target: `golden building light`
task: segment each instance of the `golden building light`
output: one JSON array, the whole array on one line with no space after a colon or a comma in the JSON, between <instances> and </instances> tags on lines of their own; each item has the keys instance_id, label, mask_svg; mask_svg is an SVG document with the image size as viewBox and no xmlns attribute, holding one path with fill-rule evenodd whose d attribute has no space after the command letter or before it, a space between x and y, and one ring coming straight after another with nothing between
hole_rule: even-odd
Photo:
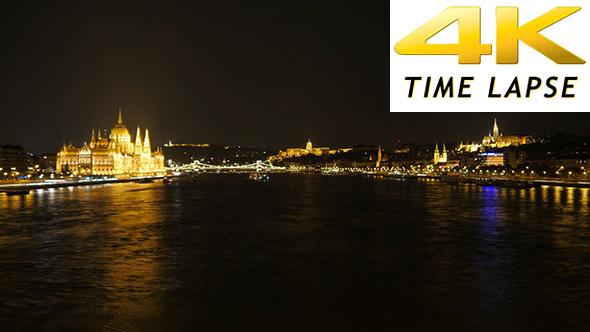
<instances>
[{"instance_id":1,"label":"golden building light","mask_svg":"<svg viewBox=\"0 0 590 332\"><path fill-rule=\"evenodd\" d=\"M138 126L134 145L132 142L130 133L123 123L121 108L119 110L118 122L113 128L109 137L102 137L99 129L97 138L93 128L91 137L90 144L84 143L83 147L74 147L70 142L69 146L64 143L57 155L57 173L70 172L74 175L84 174L91 175L124 176L134 176L161 175L165 173L164 156L160 147L152 152L148 129L146 129L143 141Z\"/></svg>"}]
</instances>

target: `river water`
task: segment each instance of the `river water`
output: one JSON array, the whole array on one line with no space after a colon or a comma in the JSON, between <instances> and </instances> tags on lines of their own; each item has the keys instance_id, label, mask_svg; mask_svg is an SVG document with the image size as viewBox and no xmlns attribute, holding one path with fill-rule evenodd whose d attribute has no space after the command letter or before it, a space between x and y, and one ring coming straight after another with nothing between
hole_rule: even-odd
<instances>
[{"instance_id":1,"label":"river water","mask_svg":"<svg viewBox=\"0 0 590 332\"><path fill-rule=\"evenodd\" d=\"M432 330L525 331L590 329L590 190L577 188L545 187L527 189L486 187L470 184L450 185L434 181L404 181L362 177L301 174L272 174L268 184L249 180L246 174L198 175L195 181L177 181L167 186L159 181L151 184L122 183L83 187L37 190L23 197L0 195L0 330L42 330L129 331L197 330L201 331Z\"/></svg>"}]
</instances>

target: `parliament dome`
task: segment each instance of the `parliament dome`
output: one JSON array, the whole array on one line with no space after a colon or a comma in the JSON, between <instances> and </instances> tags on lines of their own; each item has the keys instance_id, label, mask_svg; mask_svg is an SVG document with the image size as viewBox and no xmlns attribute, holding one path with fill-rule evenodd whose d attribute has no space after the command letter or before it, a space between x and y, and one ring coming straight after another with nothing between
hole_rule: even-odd
<instances>
[{"instance_id":1,"label":"parliament dome","mask_svg":"<svg viewBox=\"0 0 590 332\"><path fill-rule=\"evenodd\" d=\"M128 130L125 126L122 121L122 118L121 109L119 109L119 115L118 122L111 131L111 133L110 138L115 141L120 142L130 142L131 138L130 134Z\"/></svg>"},{"instance_id":2,"label":"parliament dome","mask_svg":"<svg viewBox=\"0 0 590 332\"><path fill-rule=\"evenodd\" d=\"M117 124L111 131L111 137L114 139L120 138L124 136L129 137L130 137L130 134L128 130L125 126L121 124Z\"/></svg>"}]
</instances>

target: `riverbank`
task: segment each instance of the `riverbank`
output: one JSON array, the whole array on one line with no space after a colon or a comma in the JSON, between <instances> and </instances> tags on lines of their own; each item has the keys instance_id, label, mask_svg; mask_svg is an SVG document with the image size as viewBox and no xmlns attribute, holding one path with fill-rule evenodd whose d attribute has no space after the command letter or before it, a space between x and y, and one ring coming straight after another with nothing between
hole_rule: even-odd
<instances>
[{"instance_id":1,"label":"riverbank","mask_svg":"<svg viewBox=\"0 0 590 332\"><path fill-rule=\"evenodd\" d=\"M16 194L20 193L25 194L30 190L50 188L70 187L77 186L84 186L110 183L133 182L150 182L159 179L163 179L165 176L154 176L152 177L141 177L119 178L109 178L79 179L75 178L67 179L54 179L42 181L29 181L25 182L21 181L6 183L0 182L0 192L3 192L7 194Z\"/></svg>"},{"instance_id":2,"label":"riverbank","mask_svg":"<svg viewBox=\"0 0 590 332\"><path fill-rule=\"evenodd\" d=\"M449 184L470 183L486 186L515 187L521 188L541 186L545 185L550 186L575 187L582 188L590 188L590 179L568 178L551 178L523 176L506 176L496 175L492 176L477 174L471 174L451 173L443 175L431 173L414 173L386 172L374 170L376 171L347 172L322 171L321 174L329 176L348 175L360 175L405 180L438 180ZM309 172L312 173L320 173L318 172Z\"/></svg>"},{"instance_id":3,"label":"riverbank","mask_svg":"<svg viewBox=\"0 0 590 332\"><path fill-rule=\"evenodd\" d=\"M419 174L415 175L399 174L385 174L386 177L406 179L418 179L439 180L443 182L451 184L470 183L485 186L514 187L521 188L541 186L558 186L567 187L590 188L590 181L587 179L566 179L544 178L509 176L493 176L471 175L459 174L435 175Z\"/></svg>"}]
</instances>

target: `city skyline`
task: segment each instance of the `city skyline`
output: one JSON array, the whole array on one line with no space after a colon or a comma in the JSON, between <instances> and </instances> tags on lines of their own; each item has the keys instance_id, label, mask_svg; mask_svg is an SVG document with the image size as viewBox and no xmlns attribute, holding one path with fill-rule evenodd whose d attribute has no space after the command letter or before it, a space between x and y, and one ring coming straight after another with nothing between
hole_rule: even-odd
<instances>
[{"instance_id":1,"label":"city skyline","mask_svg":"<svg viewBox=\"0 0 590 332\"><path fill-rule=\"evenodd\" d=\"M180 144L199 144L203 143L217 145L242 146L270 150L277 150L302 147L310 140L316 144L337 148L362 145L382 145L384 149L406 144L424 145L447 142L452 143L460 143L480 142L482 138L492 131L492 123L497 120L501 124L502 134L527 136L532 135L535 131L540 135L551 135L561 133L568 135L589 135L590 131L586 129L585 119L590 117L586 114L576 113L557 114L549 113L534 114L526 113L501 113L497 114L475 113L402 113L403 117L410 118L429 116L435 120L428 122L421 123L422 129L428 134L412 136L412 128L402 128L397 136L391 135L389 140L381 141L353 141L349 140L344 144L328 139L330 143L312 138L289 138L289 142L284 145L264 145L258 146L241 142L216 142L204 138L193 141L184 141L168 139L160 139L167 134L154 132L150 129L153 145L157 147L165 146L169 142ZM62 148L64 144L81 146L90 142L88 138L88 131L96 131L96 135L107 137L113 128L112 125L96 126L89 124L88 128L84 128L84 136L77 138L61 138L59 146L38 152L34 147L46 142L35 142L30 146L13 142L0 142L2 144L22 146L36 154L54 153ZM457 121L456 116L463 118L465 122L472 122L468 127L461 122ZM140 127L149 129L150 125L142 126L145 121L136 121ZM515 131L515 128L527 128L535 128L528 131ZM573 131L560 130L559 128L573 128ZM128 118L126 111L122 111L126 119ZM402 139L409 136L415 139ZM504 122L511 119L516 122ZM323 133L317 137L326 137ZM159 138L154 140L153 136Z\"/></svg>"}]
</instances>

